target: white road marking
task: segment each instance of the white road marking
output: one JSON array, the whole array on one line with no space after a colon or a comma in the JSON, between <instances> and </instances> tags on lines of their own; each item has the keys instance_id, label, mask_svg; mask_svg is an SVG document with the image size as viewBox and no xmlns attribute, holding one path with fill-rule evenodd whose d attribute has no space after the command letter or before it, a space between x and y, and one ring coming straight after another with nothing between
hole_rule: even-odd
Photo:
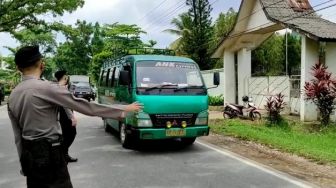
<instances>
[{"instance_id":1,"label":"white road marking","mask_svg":"<svg viewBox=\"0 0 336 188\"><path fill-rule=\"evenodd\" d=\"M301 187L304 188L308 188L319 187L317 186L312 184L296 178L284 173L264 165L251 160L232 152L222 148L220 148L212 144L197 140L196 143L202 146L215 151L226 156L244 163L248 165L258 169L274 176L284 180Z\"/></svg>"}]
</instances>

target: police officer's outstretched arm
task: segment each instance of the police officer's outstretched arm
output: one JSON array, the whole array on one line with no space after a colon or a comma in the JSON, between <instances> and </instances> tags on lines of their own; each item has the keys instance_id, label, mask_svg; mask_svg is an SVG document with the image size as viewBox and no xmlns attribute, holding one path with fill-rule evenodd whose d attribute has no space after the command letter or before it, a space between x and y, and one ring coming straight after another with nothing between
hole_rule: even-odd
<instances>
[{"instance_id":1,"label":"police officer's outstretched arm","mask_svg":"<svg viewBox=\"0 0 336 188\"><path fill-rule=\"evenodd\" d=\"M136 102L129 105L116 105L118 104L108 106L89 102L83 99L79 98L75 98L68 90L64 89L60 89L59 86L51 84L46 84L44 90L42 91L47 92L39 96L38 93L36 97L40 97L42 99L55 104L61 106L72 109L86 115L93 116L97 116L101 117L119 119L124 117L126 112L136 112L142 109L143 107L142 105Z\"/></svg>"}]
</instances>

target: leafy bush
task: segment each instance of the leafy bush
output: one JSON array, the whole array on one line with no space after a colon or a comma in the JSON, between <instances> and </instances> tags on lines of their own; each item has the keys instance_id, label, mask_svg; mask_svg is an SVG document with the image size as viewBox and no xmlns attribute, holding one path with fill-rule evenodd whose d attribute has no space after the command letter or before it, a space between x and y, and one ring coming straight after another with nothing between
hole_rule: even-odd
<instances>
[{"instance_id":1,"label":"leafy bush","mask_svg":"<svg viewBox=\"0 0 336 188\"><path fill-rule=\"evenodd\" d=\"M224 105L224 99L223 95L218 95L220 96L209 96L209 105L214 106L220 106Z\"/></svg>"},{"instance_id":2,"label":"leafy bush","mask_svg":"<svg viewBox=\"0 0 336 188\"><path fill-rule=\"evenodd\" d=\"M319 63L317 64L316 64L311 68L312 72L312 76L314 77L310 82L306 82L304 88L306 96L305 100L310 100L314 102L317 106L320 112L321 116L321 124L324 125L328 125L330 120L330 115L335 107L334 103L332 102L335 100L336 96L336 80L330 76L332 76L332 74L326 70L328 67L320 63Z\"/></svg>"},{"instance_id":3,"label":"leafy bush","mask_svg":"<svg viewBox=\"0 0 336 188\"><path fill-rule=\"evenodd\" d=\"M284 94L283 96L280 92L279 94L269 97L268 97L266 102L265 109L267 110L268 114L268 118L271 123L276 123L276 124L281 122L282 120L280 113L284 108L286 104L284 101Z\"/></svg>"}]
</instances>

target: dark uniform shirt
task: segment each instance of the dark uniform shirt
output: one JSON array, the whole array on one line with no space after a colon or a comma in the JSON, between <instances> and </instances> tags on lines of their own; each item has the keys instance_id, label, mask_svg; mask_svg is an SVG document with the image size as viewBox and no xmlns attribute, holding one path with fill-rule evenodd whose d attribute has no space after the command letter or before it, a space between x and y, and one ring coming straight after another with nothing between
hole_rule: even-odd
<instances>
[{"instance_id":1,"label":"dark uniform shirt","mask_svg":"<svg viewBox=\"0 0 336 188\"><path fill-rule=\"evenodd\" d=\"M41 138L54 139L58 138L62 133L60 125L58 121L58 110L59 106L71 109L90 116L97 116L101 117L119 119L125 116L124 112L125 106L121 105L107 106L94 103L90 103L83 99L76 98L67 90L62 87L47 81L43 81L32 76L23 76L23 80L12 92L9 98L8 109L8 113L14 130L15 140L19 156L21 156L22 148L21 138L28 140L33 140Z\"/></svg>"}]
</instances>

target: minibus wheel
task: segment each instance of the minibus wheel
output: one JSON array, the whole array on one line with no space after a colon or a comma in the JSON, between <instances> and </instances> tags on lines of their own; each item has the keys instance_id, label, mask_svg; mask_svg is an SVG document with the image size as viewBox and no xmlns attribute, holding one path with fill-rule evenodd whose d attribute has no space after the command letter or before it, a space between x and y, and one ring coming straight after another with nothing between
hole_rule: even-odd
<instances>
[{"instance_id":1,"label":"minibus wheel","mask_svg":"<svg viewBox=\"0 0 336 188\"><path fill-rule=\"evenodd\" d=\"M131 149L133 142L133 141L130 135L128 134L127 133L126 129L126 125L125 123L121 123L119 129L119 135L122 146L127 149Z\"/></svg>"},{"instance_id":2,"label":"minibus wheel","mask_svg":"<svg viewBox=\"0 0 336 188\"><path fill-rule=\"evenodd\" d=\"M111 132L111 128L108 124L106 120L107 119L103 119L103 124L105 132Z\"/></svg>"}]
</instances>

